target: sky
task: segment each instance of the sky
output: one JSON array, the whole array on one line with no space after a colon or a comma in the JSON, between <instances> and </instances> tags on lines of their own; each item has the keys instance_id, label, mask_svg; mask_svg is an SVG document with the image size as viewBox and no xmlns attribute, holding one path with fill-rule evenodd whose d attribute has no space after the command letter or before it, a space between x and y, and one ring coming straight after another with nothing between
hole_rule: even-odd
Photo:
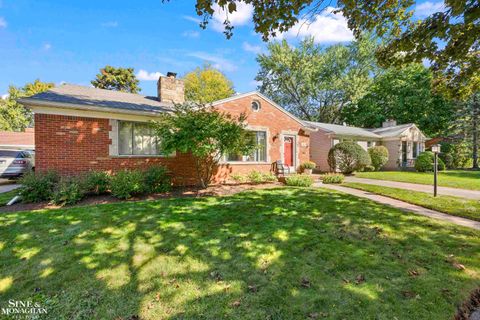
<instances>
[{"instance_id":1,"label":"sky","mask_svg":"<svg viewBox=\"0 0 480 320\"><path fill-rule=\"evenodd\" d=\"M36 79L60 84L64 82L89 86L101 67L108 65L134 68L144 95L156 95L156 81L160 74L165 74L169 71L176 72L181 76L206 62L221 70L232 81L237 92L247 92L255 89L257 85L254 79L258 70L256 59L257 54L266 52L266 45L254 31L252 20L253 7L241 4L237 7L239 11L228 17L235 27L233 37L228 41L222 31L224 14L219 8L205 31L198 26L200 20L195 11L195 0L171 0L164 3L160 0L133 1L129 0L96 0L54 1L0 0L0 97L7 93L9 85L21 86ZM346 43L352 40L353 36L341 14L332 14L332 8L328 8L318 15L308 25L300 23L278 39L285 39L294 45L306 36L313 36L316 42L326 46L336 43ZM416 4L416 17L422 18L441 9L444 2L423 1Z\"/></svg>"}]
</instances>

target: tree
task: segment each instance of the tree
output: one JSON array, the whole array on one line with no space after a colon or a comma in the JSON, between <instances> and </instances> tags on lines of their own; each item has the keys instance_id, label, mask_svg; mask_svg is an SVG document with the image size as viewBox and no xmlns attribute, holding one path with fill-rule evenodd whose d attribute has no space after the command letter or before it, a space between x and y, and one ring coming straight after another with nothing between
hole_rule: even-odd
<instances>
[{"instance_id":1,"label":"tree","mask_svg":"<svg viewBox=\"0 0 480 320\"><path fill-rule=\"evenodd\" d=\"M463 137L467 141L471 148L472 168L477 170L479 167L478 159L480 120L480 92L472 94L470 98L465 101L461 101L457 102L457 111L455 117L456 121L454 121L451 130Z\"/></svg>"},{"instance_id":2,"label":"tree","mask_svg":"<svg viewBox=\"0 0 480 320\"><path fill-rule=\"evenodd\" d=\"M185 75L184 79L186 100L204 104L230 97L235 93L232 82L221 72L210 65L206 64L201 68L199 67Z\"/></svg>"},{"instance_id":3,"label":"tree","mask_svg":"<svg viewBox=\"0 0 480 320\"><path fill-rule=\"evenodd\" d=\"M376 70L373 54L376 44L372 39L366 37L349 45L335 45L327 48L323 48L315 44L311 38L301 42L297 48L290 46L286 41L270 43L267 54L260 54L257 58L260 68L255 80L262 82L259 90L300 118L312 121L318 121L334 123L340 122L341 110L347 105L360 99L367 91L370 82L370 74Z\"/></svg>"},{"instance_id":4,"label":"tree","mask_svg":"<svg viewBox=\"0 0 480 320\"><path fill-rule=\"evenodd\" d=\"M444 2L444 9L432 14L419 22L412 9L415 1L411 0L386 1L381 0L338 0L335 12L341 12L348 22L349 27L357 37L367 30L388 41L377 51L377 56L384 66L389 66L415 62L419 63L424 59L431 61L431 69L445 79L450 89L455 90L468 81L480 68L480 57L478 53L480 49L480 2L471 0L450 0ZM260 0L196 0L196 13L203 18L200 27L205 28L216 10L222 9L226 12L224 24L227 38L233 35L233 26L230 20L231 14L235 12L239 3L250 4L253 8L253 21L255 30L266 41L279 34L300 25L307 25L322 11L331 9L331 2L323 0L288 0L282 1Z\"/></svg>"},{"instance_id":5,"label":"tree","mask_svg":"<svg viewBox=\"0 0 480 320\"><path fill-rule=\"evenodd\" d=\"M116 68L108 65L101 69L100 68L100 73L96 75L96 79L92 80L91 83L94 87L102 89L121 91L122 92L137 93L141 91L138 85L139 81L135 76L133 68Z\"/></svg>"},{"instance_id":6,"label":"tree","mask_svg":"<svg viewBox=\"0 0 480 320\"><path fill-rule=\"evenodd\" d=\"M33 124L33 117L31 111L17 102L17 99L22 98L29 97L42 92L46 91L54 86L54 83L49 83L43 82L37 79L34 82L25 84L25 86L20 88L13 86L14 85L9 86L8 95L7 99L0 99L0 130L11 131L22 131Z\"/></svg>"},{"instance_id":7,"label":"tree","mask_svg":"<svg viewBox=\"0 0 480 320\"><path fill-rule=\"evenodd\" d=\"M161 150L168 154L177 151L184 153L189 153L193 156L198 180L200 185L204 188L208 186L221 159L225 155L231 153L236 153L247 154L255 147L249 131L245 130L244 125L245 116L234 117L229 114L220 112L212 107L204 105L176 104L172 113L165 113L161 115L159 120L154 122L154 127L159 138L160 138Z\"/></svg>"},{"instance_id":8,"label":"tree","mask_svg":"<svg viewBox=\"0 0 480 320\"><path fill-rule=\"evenodd\" d=\"M411 64L401 69L391 68L376 76L367 94L356 103L350 104L343 109L343 118L348 124L364 127L380 127L383 121L390 119L396 119L399 124L410 123L416 123L427 135L436 136L444 134L448 129L455 116L452 102L438 93L433 92L432 72L421 64Z\"/></svg>"}]
</instances>

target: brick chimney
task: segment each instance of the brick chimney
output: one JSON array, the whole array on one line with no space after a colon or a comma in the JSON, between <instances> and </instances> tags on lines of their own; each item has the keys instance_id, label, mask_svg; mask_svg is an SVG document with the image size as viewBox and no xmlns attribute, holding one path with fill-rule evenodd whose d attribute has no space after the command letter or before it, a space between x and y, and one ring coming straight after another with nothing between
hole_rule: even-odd
<instances>
[{"instance_id":1,"label":"brick chimney","mask_svg":"<svg viewBox=\"0 0 480 320\"><path fill-rule=\"evenodd\" d=\"M396 120L391 119L387 119L389 120L383 122L382 125L383 128L392 127L397 125L397 124Z\"/></svg>"},{"instance_id":2,"label":"brick chimney","mask_svg":"<svg viewBox=\"0 0 480 320\"><path fill-rule=\"evenodd\" d=\"M185 102L184 91L184 83L182 79L176 79L177 74L173 72L168 72L166 76L160 76L157 85L158 98L160 102L181 103Z\"/></svg>"}]
</instances>

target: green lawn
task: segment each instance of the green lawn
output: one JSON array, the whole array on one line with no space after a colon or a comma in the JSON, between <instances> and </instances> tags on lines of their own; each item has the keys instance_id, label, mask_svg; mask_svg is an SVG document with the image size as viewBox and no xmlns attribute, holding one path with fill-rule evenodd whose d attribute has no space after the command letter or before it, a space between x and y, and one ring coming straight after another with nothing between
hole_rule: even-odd
<instances>
[{"instance_id":1,"label":"green lawn","mask_svg":"<svg viewBox=\"0 0 480 320\"><path fill-rule=\"evenodd\" d=\"M480 190L480 171L452 170L439 172L438 183L441 186L456 188L460 188L472 190ZM396 181L413 183L424 184L433 184L433 173L408 172L396 171L382 171L378 172L360 172L356 173L355 177L375 179Z\"/></svg>"},{"instance_id":2,"label":"green lawn","mask_svg":"<svg viewBox=\"0 0 480 320\"><path fill-rule=\"evenodd\" d=\"M422 192L417 192L403 189L380 186L358 183L349 183L351 182L342 184L344 186L358 189L375 193L421 206L427 208L453 215L468 218L474 220L480 221L480 201L474 200L470 200L458 197L448 196L439 196L435 197L430 194Z\"/></svg>"},{"instance_id":3,"label":"green lawn","mask_svg":"<svg viewBox=\"0 0 480 320\"><path fill-rule=\"evenodd\" d=\"M18 190L11 190L13 191L3 192L5 193L0 193L0 206L3 206L6 205L16 194L17 196Z\"/></svg>"},{"instance_id":4,"label":"green lawn","mask_svg":"<svg viewBox=\"0 0 480 320\"><path fill-rule=\"evenodd\" d=\"M226 197L167 199L148 202L134 202L0 215L0 302L10 299L33 300L48 308L48 319L138 319L197 319L451 319L458 305L480 284L480 239L479 232L411 214L342 193L320 189L279 188L246 192ZM465 265L466 270L458 270L459 264Z\"/></svg>"}]
</instances>

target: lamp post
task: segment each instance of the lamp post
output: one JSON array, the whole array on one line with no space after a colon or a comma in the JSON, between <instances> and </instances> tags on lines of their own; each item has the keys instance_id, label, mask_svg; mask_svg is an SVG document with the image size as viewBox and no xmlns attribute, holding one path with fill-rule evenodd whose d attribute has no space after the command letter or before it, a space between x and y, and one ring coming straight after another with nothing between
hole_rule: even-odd
<instances>
[{"instance_id":1,"label":"lamp post","mask_svg":"<svg viewBox=\"0 0 480 320\"><path fill-rule=\"evenodd\" d=\"M438 166L438 153L440 153L440 144L436 144L431 147L431 149L434 154L434 197L438 196L437 195L437 184Z\"/></svg>"}]
</instances>

